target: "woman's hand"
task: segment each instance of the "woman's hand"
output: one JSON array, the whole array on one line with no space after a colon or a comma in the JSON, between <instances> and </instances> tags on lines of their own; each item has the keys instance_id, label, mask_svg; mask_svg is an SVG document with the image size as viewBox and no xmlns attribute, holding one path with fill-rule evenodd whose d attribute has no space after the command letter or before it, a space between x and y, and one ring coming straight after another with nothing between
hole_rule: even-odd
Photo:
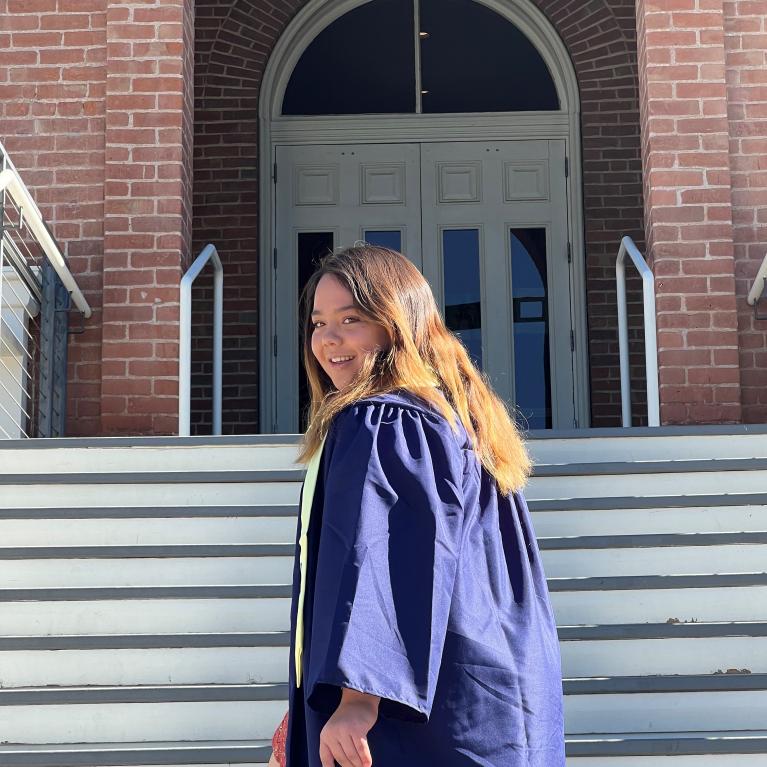
<instances>
[{"instance_id":1,"label":"woman's hand","mask_svg":"<svg viewBox=\"0 0 767 767\"><path fill-rule=\"evenodd\" d=\"M280 767L280 766L273 752L268 763L268 767Z\"/></svg>"},{"instance_id":2,"label":"woman's hand","mask_svg":"<svg viewBox=\"0 0 767 767\"><path fill-rule=\"evenodd\" d=\"M320 757L323 767L334 767L335 761L342 767L372 767L373 763L367 739L367 734L378 718L379 697L343 687L341 702L320 733Z\"/></svg>"}]
</instances>

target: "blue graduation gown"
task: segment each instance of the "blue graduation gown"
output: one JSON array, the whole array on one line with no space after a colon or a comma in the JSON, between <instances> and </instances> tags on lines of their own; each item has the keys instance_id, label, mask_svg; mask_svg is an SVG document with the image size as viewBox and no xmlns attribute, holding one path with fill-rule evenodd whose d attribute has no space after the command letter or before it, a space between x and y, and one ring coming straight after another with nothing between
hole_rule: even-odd
<instances>
[{"instance_id":1,"label":"blue graduation gown","mask_svg":"<svg viewBox=\"0 0 767 767\"><path fill-rule=\"evenodd\" d=\"M287 767L321 767L318 744L321 730L341 700L342 686L381 696L378 720L367 736L374 767L565 767L561 664L557 632L530 514L521 492L503 496L479 462L459 421L457 434L443 416L415 394L402 390L357 401L336 416L326 439L309 522L301 686L296 689L293 659L299 582L298 557L294 568L289 683L289 724L287 740Z\"/></svg>"}]
</instances>

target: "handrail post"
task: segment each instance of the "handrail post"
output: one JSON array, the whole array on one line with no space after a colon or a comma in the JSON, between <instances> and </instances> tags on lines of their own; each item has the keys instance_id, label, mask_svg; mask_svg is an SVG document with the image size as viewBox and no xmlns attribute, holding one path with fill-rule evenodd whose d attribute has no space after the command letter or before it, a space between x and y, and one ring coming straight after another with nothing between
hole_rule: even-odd
<instances>
[{"instance_id":1,"label":"handrail post","mask_svg":"<svg viewBox=\"0 0 767 767\"><path fill-rule=\"evenodd\" d=\"M622 426L631 427L630 376L628 337L628 320L625 285L625 255L629 255L640 274L643 285L643 307L648 420L648 426L660 426L655 299L654 276L632 239L627 236L623 236L616 261L616 291L617 297L622 419Z\"/></svg>"},{"instance_id":2,"label":"handrail post","mask_svg":"<svg viewBox=\"0 0 767 767\"><path fill-rule=\"evenodd\" d=\"M213 344L213 434L219 436L222 432L222 368L223 346L223 270L219 267L214 274L214 321Z\"/></svg>"},{"instance_id":3,"label":"handrail post","mask_svg":"<svg viewBox=\"0 0 767 767\"><path fill-rule=\"evenodd\" d=\"M203 249L183 277L180 288L180 348L179 371L179 436L190 436L191 384L191 368L192 286L196 278L210 260L214 266L214 314L213 347L213 435L222 434L222 367L223 345L223 268L215 246L209 243Z\"/></svg>"}]
</instances>

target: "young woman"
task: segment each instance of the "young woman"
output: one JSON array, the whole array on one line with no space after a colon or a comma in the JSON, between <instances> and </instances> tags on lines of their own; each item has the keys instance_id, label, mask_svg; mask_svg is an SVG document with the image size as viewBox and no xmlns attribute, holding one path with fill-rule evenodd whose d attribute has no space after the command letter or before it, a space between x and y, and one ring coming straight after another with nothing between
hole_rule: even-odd
<instances>
[{"instance_id":1,"label":"young woman","mask_svg":"<svg viewBox=\"0 0 767 767\"><path fill-rule=\"evenodd\" d=\"M301 500L291 622L289 713L275 736L273 761L290 767L414 767L565 767L562 684L557 632L531 518L521 491L531 469L527 453L507 410L454 335L446 329L427 282L411 262L396 251L365 245L328 256L309 282L303 296L304 361L311 390L309 424L299 460L308 462Z\"/></svg>"}]
</instances>

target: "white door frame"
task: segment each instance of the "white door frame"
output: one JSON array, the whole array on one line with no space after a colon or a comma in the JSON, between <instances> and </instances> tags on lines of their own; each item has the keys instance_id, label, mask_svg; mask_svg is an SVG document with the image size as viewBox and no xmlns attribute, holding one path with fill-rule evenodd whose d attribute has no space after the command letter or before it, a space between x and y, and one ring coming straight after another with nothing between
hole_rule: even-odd
<instances>
[{"instance_id":1,"label":"white door frame","mask_svg":"<svg viewBox=\"0 0 767 767\"><path fill-rule=\"evenodd\" d=\"M537 138L564 139L569 169L567 181L568 209L568 234L572 253L571 274L575 359L574 380L577 427L588 427L590 410L584 240L581 176L580 103L576 75L565 46L545 16L528 0L478 0L517 26L535 46L549 68L560 100L560 110L551 112L377 115L356 115L337 117L285 117L280 115L281 104L291 74L302 53L322 29L350 10L369 0L310 0L294 18L278 41L267 65L262 82L259 107L259 298L260 303L259 354L260 425L262 434L277 431L273 355L275 329L274 283L276 231L275 224L274 166L277 144L334 144L533 139Z\"/></svg>"}]
</instances>

